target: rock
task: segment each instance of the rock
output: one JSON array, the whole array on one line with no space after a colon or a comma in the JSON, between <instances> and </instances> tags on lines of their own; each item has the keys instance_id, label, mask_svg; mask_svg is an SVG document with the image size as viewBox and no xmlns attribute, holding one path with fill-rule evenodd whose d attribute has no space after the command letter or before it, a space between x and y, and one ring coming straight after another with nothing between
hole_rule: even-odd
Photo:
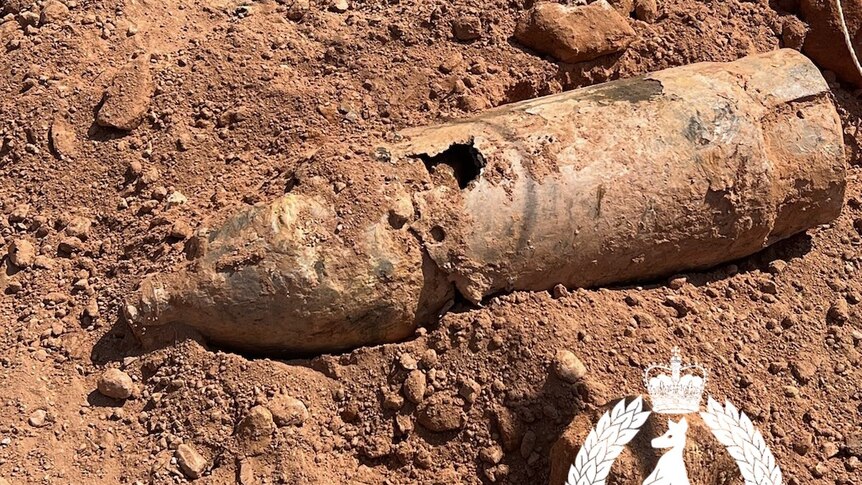
<instances>
[{"instance_id":1,"label":"rock","mask_svg":"<svg viewBox=\"0 0 862 485\"><path fill-rule=\"evenodd\" d=\"M67 254L71 254L82 251L84 250L84 246L81 240L76 237L71 236L63 239L58 243L58 251Z\"/></svg>"},{"instance_id":2,"label":"rock","mask_svg":"<svg viewBox=\"0 0 862 485\"><path fill-rule=\"evenodd\" d=\"M571 352L567 350L559 350L555 356L553 365L553 369L556 375L561 379L569 383L575 383L584 378L587 374L587 370L584 364Z\"/></svg>"},{"instance_id":3,"label":"rock","mask_svg":"<svg viewBox=\"0 0 862 485\"><path fill-rule=\"evenodd\" d=\"M69 221L64 230L65 233L69 236L76 237L82 241L87 239L91 228L92 222L89 218L81 216L73 216Z\"/></svg>"},{"instance_id":4,"label":"rock","mask_svg":"<svg viewBox=\"0 0 862 485\"><path fill-rule=\"evenodd\" d=\"M482 35L482 25L481 21L478 17L470 15L456 18L452 23L452 28L453 34L457 40L467 42L479 39Z\"/></svg>"},{"instance_id":5,"label":"rock","mask_svg":"<svg viewBox=\"0 0 862 485\"><path fill-rule=\"evenodd\" d=\"M634 9L634 0L607 0L610 5L623 17L627 18L633 13Z\"/></svg>"},{"instance_id":6,"label":"rock","mask_svg":"<svg viewBox=\"0 0 862 485\"><path fill-rule=\"evenodd\" d=\"M181 193L177 191L173 191L167 198L167 207L170 208L185 204L187 202L187 198Z\"/></svg>"},{"instance_id":7,"label":"rock","mask_svg":"<svg viewBox=\"0 0 862 485\"><path fill-rule=\"evenodd\" d=\"M101 126L114 128L126 131L131 131L139 126L148 110L154 90L154 84L146 57L142 55L122 68L105 91L102 105L97 113L96 122Z\"/></svg>"},{"instance_id":8,"label":"rock","mask_svg":"<svg viewBox=\"0 0 862 485\"><path fill-rule=\"evenodd\" d=\"M798 455L803 456L809 453L813 447L813 436L809 433L803 432L796 435L792 443L792 448Z\"/></svg>"},{"instance_id":9,"label":"rock","mask_svg":"<svg viewBox=\"0 0 862 485\"><path fill-rule=\"evenodd\" d=\"M443 393L435 393L424 405L420 407L417 419L420 425L433 432L441 432L459 430L466 422L466 415L465 415L456 399Z\"/></svg>"},{"instance_id":10,"label":"rock","mask_svg":"<svg viewBox=\"0 0 862 485\"><path fill-rule=\"evenodd\" d=\"M802 50L807 32L807 28L803 22L794 16L788 16L783 19L782 26L782 39L783 47L798 50Z\"/></svg>"},{"instance_id":11,"label":"rock","mask_svg":"<svg viewBox=\"0 0 862 485\"><path fill-rule=\"evenodd\" d=\"M30 211L30 206L27 204L19 204L12 209L7 218L10 223L19 223L25 221L28 216Z\"/></svg>"},{"instance_id":12,"label":"rock","mask_svg":"<svg viewBox=\"0 0 862 485\"><path fill-rule=\"evenodd\" d=\"M635 0L635 15L637 19L649 23L654 23L658 17L658 7L657 0Z\"/></svg>"},{"instance_id":13,"label":"rock","mask_svg":"<svg viewBox=\"0 0 862 485\"><path fill-rule=\"evenodd\" d=\"M299 21L309 12L310 8L310 0L295 0L288 8L286 16L291 20L294 21Z\"/></svg>"},{"instance_id":14,"label":"rock","mask_svg":"<svg viewBox=\"0 0 862 485\"><path fill-rule=\"evenodd\" d=\"M502 449L499 445L493 445L484 448L480 451L479 456L482 461L486 463L494 465L497 464L502 460L504 453Z\"/></svg>"},{"instance_id":15,"label":"rock","mask_svg":"<svg viewBox=\"0 0 862 485\"><path fill-rule=\"evenodd\" d=\"M844 443L844 447L848 454L855 456L862 459L862 432L858 431L853 431L855 432L848 433L845 439ZM856 429L859 430L858 426Z\"/></svg>"},{"instance_id":16,"label":"rock","mask_svg":"<svg viewBox=\"0 0 862 485\"><path fill-rule=\"evenodd\" d=\"M783 272L786 268L788 263L783 260L774 260L769 263L768 268L769 273L774 274L779 274Z\"/></svg>"},{"instance_id":17,"label":"rock","mask_svg":"<svg viewBox=\"0 0 862 485\"><path fill-rule=\"evenodd\" d=\"M804 41L802 51L823 69L833 71L843 80L854 83L858 86L862 86L862 80L854 65L845 43L844 35L840 27L838 11L834 0L800 0L800 7L801 17L805 19L809 29ZM859 27L862 22L862 0L842 0L840 4L844 5L845 21L849 28L853 47L857 53L862 53L862 38L859 34Z\"/></svg>"},{"instance_id":18,"label":"rock","mask_svg":"<svg viewBox=\"0 0 862 485\"><path fill-rule=\"evenodd\" d=\"M277 426L292 426L290 425L300 426L308 419L309 413L305 404L301 401L291 396L282 394L273 399L268 403L268 407Z\"/></svg>"},{"instance_id":19,"label":"rock","mask_svg":"<svg viewBox=\"0 0 862 485\"><path fill-rule=\"evenodd\" d=\"M256 455L264 452L270 445L275 427L272 413L266 407L258 405L251 408L249 412L240 422L237 427L237 434L240 444L247 454L252 455Z\"/></svg>"},{"instance_id":20,"label":"rock","mask_svg":"<svg viewBox=\"0 0 862 485\"><path fill-rule=\"evenodd\" d=\"M349 8L349 4L347 0L334 0L330 5L330 10L335 12L342 13L346 12Z\"/></svg>"},{"instance_id":21,"label":"rock","mask_svg":"<svg viewBox=\"0 0 862 485\"><path fill-rule=\"evenodd\" d=\"M202 476L207 467L207 460L193 448L186 444L180 444L175 451L175 457L178 465L185 476L190 479L196 479Z\"/></svg>"},{"instance_id":22,"label":"rock","mask_svg":"<svg viewBox=\"0 0 862 485\"><path fill-rule=\"evenodd\" d=\"M494 419L496 427L501 439L503 447L506 451L513 451L519 448L523 431L521 424L517 417L507 407L501 407L494 410Z\"/></svg>"},{"instance_id":23,"label":"rock","mask_svg":"<svg viewBox=\"0 0 862 485\"><path fill-rule=\"evenodd\" d=\"M49 0L44 5L41 11L40 20L40 25L45 25L55 23L59 23L66 19L69 15L69 10L67 6L56 0Z\"/></svg>"},{"instance_id":24,"label":"rock","mask_svg":"<svg viewBox=\"0 0 862 485\"><path fill-rule=\"evenodd\" d=\"M798 382L803 385L809 383L817 374L818 365L810 359L800 359L790 363L790 368L791 372Z\"/></svg>"},{"instance_id":25,"label":"rock","mask_svg":"<svg viewBox=\"0 0 862 485\"><path fill-rule=\"evenodd\" d=\"M116 399L126 399L130 397L134 389L131 377L126 373L118 369L110 368L104 372L98 381L97 386L99 392L105 396Z\"/></svg>"},{"instance_id":26,"label":"rock","mask_svg":"<svg viewBox=\"0 0 862 485\"><path fill-rule=\"evenodd\" d=\"M842 325L849 321L849 307L847 301L843 298L839 298L833 302L827 312L826 319L827 323L833 325Z\"/></svg>"},{"instance_id":27,"label":"rock","mask_svg":"<svg viewBox=\"0 0 862 485\"><path fill-rule=\"evenodd\" d=\"M19 268L27 268L33 265L36 257L35 248L32 243L24 239L17 239L12 242L8 248L8 255L9 261L15 266Z\"/></svg>"},{"instance_id":28,"label":"rock","mask_svg":"<svg viewBox=\"0 0 862 485\"><path fill-rule=\"evenodd\" d=\"M47 417L47 412L42 409L37 409L30 414L28 421L29 424L34 427L42 427L46 425Z\"/></svg>"},{"instance_id":29,"label":"rock","mask_svg":"<svg viewBox=\"0 0 862 485\"><path fill-rule=\"evenodd\" d=\"M168 236L175 239L184 240L192 236L193 230L191 226L186 221L182 220L176 220L172 225L169 231Z\"/></svg>"},{"instance_id":30,"label":"rock","mask_svg":"<svg viewBox=\"0 0 862 485\"><path fill-rule=\"evenodd\" d=\"M408 375L403 384L402 389L404 395L407 399L415 404L419 403L423 400L426 389L426 376L421 370L413 370Z\"/></svg>"},{"instance_id":31,"label":"rock","mask_svg":"<svg viewBox=\"0 0 862 485\"><path fill-rule=\"evenodd\" d=\"M63 116L58 115L54 119L51 125L49 133L50 148L59 159L69 159L74 158L78 150L78 146L75 134L72 127Z\"/></svg>"},{"instance_id":32,"label":"rock","mask_svg":"<svg viewBox=\"0 0 862 485\"><path fill-rule=\"evenodd\" d=\"M518 23L514 34L516 39L524 45L539 52L550 55L563 62L570 63L578 63L625 50L634 39L636 34L626 20L604 0L600 0L589 5L572 7L555 3L537 2Z\"/></svg>"},{"instance_id":33,"label":"rock","mask_svg":"<svg viewBox=\"0 0 862 485\"><path fill-rule=\"evenodd\" d=\"M467 402L473 404L481 393L482 387L475 380L471 379L466 379L462 385L459 390L459 395Z\"/></svg>"}]
</instances>

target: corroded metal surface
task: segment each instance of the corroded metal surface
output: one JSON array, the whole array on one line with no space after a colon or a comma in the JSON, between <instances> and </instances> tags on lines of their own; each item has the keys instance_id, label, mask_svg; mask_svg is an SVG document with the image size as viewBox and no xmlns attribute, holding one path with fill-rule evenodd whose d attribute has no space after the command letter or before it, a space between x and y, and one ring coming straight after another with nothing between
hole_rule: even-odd
<instances>
[{"instance_id":1,"label":"corroded metal surface","mask_svg":"<svg viewBox=\"0 0 862 485\"><path fill-rule=\"evenodd\" d=\"M723 64L696 64L497 108L470 119L402 132L403 140L374 151L378 159L368 161L365 191L378 197L373 203L306 183L280 199L239 215L208 237L200 256L176 273L150 276L126 306L126 317L142 340L155 340L191 329L220 344L261 352L320 352L401 339L444 309L456 290L475 303L501 291L550 289L555 285L590 286L652 278L683 270L703 268L751 254L769 244L834 218L840 212L844 188L843 141L839 120L819 71L799 53L784 49ZM339 223L354 228L351 238L337 232ZM339 204L355 209L336 213Z\"/></svg>"}]
</instances>

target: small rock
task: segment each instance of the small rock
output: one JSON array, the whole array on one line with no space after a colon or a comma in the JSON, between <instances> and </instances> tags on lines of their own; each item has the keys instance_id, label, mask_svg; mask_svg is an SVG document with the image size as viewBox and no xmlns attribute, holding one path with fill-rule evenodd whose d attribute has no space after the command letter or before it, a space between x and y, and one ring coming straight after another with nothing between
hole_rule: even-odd
<instances>
[{"instance_id":1,"label":"small rock","mask_svg":"<svg viewBox=\"0 0 862 485\"><path fill-rule=\"evenodd\" d=\"M112 368L105 371L99 379L97 385L98 391L105 396L116 399L126 399L130 397L134 389L131 377L126 373L118 369Z\"/></svg>"},{"instance_id":2,"label":"small rock","mask_svg":"<svg viewBox=\"0 0 862 485\"><path fill-rule=\"evenodd\" d=\"M516 450L520 445L521 438L523 435L522 425L512 411L505 407L500 407L494 410L494 420L504 449L510 452Z\"/></svg>"},{"instance_id":3,"label":"small rock","mask_svg":"<svg viewBox=\"0 0 862 485\"><path fill-rule=\"evenodd\" d=\"M466 422L466 417L460 406L455 399L442 393L435 393L419 410L417 421L424 427L430 431L435 432L441 432L459 430Z\"/></svg>"},{"instance_id":4,"label":"small rock","mask_svg":"<svg viewBox=\"0 0 862 485\"><path fill-rule=\"evenodd\" d=\"M19 268L27 268L34 264L36 256L35 247L29 241L22 239L17 239L11 243L8 249L8 255L9 261L15 266Z\"/></svg>"},{"instance_id":5,"label":"small rock","mask_svg":"<svg viewBox=\"0 0 862 485\"><path fill-rule=\"evenodd\" d=\"M308 419L309 413L305 404L300 400L288 395L280 395L268 402L268 407L277 426L292 426L290 425L300 426Z\"/></svg>"},{"instance_id":6,"label":"small rock","mask_svg":"<svg viewBox=\"0 0 862 485\"><path fill-rule=\"evenodd\" d=\"M65 254L71 254L83 251L84 247L83 242L79 238L72 236L62 239L58 244L58 251Z\"/></svg>"},{"instance_id":7,"label":"small rock","mask_svg":"<svg viewBox=\"0 0 862 485\"><path fill-rule=\"evenodd\" d=\"M782 29L782 37L783 47L797 50L801 50L808 30L805 24L795 16L787 16L783 18Z\"/></svg>"},{"instance_id":8,"label":"small rock","mask_svg":"<svg viewBox=\"0 0 862 485\"><path fill-rule=\"evenodd\" d=\"M668 283L669 288L674 290L678 290L684 287L687 282L687 278L683 276L677 276L670 279Z\"/></svg>"},{"instance_id":9,"label":"small rock","mask_svg":"<svg viewBox=\"0 0 862 485\"><path fill-rule=\"evenodd\" d=\"M69 221L64 230L65 233L69 236L76 237L82 240L82 241L87 239L91 228L92 222L89 218L81 216L73 216Z\"/></svg>"},{"instance_id":10,"label":"small rock","mask_svg":"<svg viewBox=\"0 0 862 485\"><path fill-rule=\"evenodd\" d=\"M563 284L558 284L553 287L552 293L554 298L557 299L566 297L570 295L569 291Z\"/></svg>"},{"instance_id":11,"label":"small rock","mask_svg":"<svg viewBox=\"0 0 862 485\"><path fill-rule=\"evenodd\" d=\"M414 404L418 404L423 400L427 385L426 384L426 376L421 370L414 370L409 373L402 386L402 390L406 398Z\"/></svg>"},{"instance_id":12,"label":"small rock","mask_svg":"<svg viewBox=\"0 0 862 485\"><path fill-rule=\"evenodd\" d=\"M182 205L187 202L187 198L181 193L177 191L173 191L167 198L167 207L170 208Z\"/></svg>"},{"instance_id":13,"label":"small rock","mask_svg":"<svg viewBox=\"0 0 862 485\"><path fill-rule=\"evenodd\" d=\"M459 395L467 402L473 404L481 393L482 387L475 380L471 379L466 379L459 390Z\"/></svg>"},{"instance_id":14,"label":"small rock","mask_svg":"<svg viewBox=\"0 0 862 485\"><path fill-rule=\"evenodd\" d=\"M403 436L407 436L414 431L414 425L413 421L410 416L406 415L397 415L395 418L395 425L399 435Z\"/></svg>"},{"instance_id":15,"label":"small rock","mask_svg":"<svg viewBox=\"0 0 862 485\"><path fill-rule=\"evenodd\" d=\"M862 459L862 432L857 431L846 434L848 435L845 438L844 447L848 454L855 456ZM859 429L858 427L855 429Z\"/></svg>"},{"instance_id":16,"label":"small rock","mask_svg":"<svg viewBox=\"0 0 862 485\"><path fill-rule=\"evenodd\" d=\"M346 12L349 8L349 4L347 0L334 0L330 6L330 10L335 12L342 13Z\"/></svg>"},{"instance_id":17,"label":"small rock","mask_svg":"<svg viewBox=\"0 0 862 485\"><path fill-rule=\"evenodd\" d=\"M658 17L658 7L657 0L635 0L634 5L636 18L647 23L654 23Z\"/></svg>"},{"instance_id":18,"label":"small rock","mask_svg":"<svg viewBox=\"0 0 862 485\"><path fill-rule=\"evenodd\" d=\"M584 378L587 374L587 370L584 364L571 352L567 350L559 350L555 356L553 367L554 371L559 378L569 383L575 383Z\"/></svg>"},{"instance_id":19,"label":"small rock","mask_svg":"<svg viewBox=\"0 0 862 485\"><path fill-rule=\"evenodd\" d=\"M15 206L9 214L7 219L11 223L17 223L25 221L29 214L30 210L30 206L27 204L21 204L16 206Z\"/></svg>"},{"instance_id":20,"label":"small rock","mask_svg":"<svg viewBox=\"0 0 862 485\"><path fill-rule=\"evenodd\" d=\"M768 267L768 271L772 274L776 274L776 275L781 273L785 270L787 266L787 262L783 260L774 260L769 263Z\"/></svg>"},{"instance_id":21,"label":"small rock","mask_svg":"<svg viewBox=\"0 0 862 485\"><path fill-rule=\"evenodd\" d=\"M409 353L404 353L399 356L399 363L403 369L408 370L408 371L417 369L418 367L416 359Z\"/></svg>"},{"instance_id":22,"label":"small rock","mask_svg":"<svg viewBox=\"0 0 862 485\"><path fill-rule=\"evenodd\" d=\"M828 310L826 317L827 323L834 325L842 325L849 320L849 309L847 301L842 298L840 298L834 301Z\"/></svg>"},{"instance_id":23,"label":"small rock","mask_svg":"<svg viewBox=\"0 0 862 485\"><path fill-rule=\"evenodd\" d=\"M240 422L237 427L237 435L241 444L247 453L254 455L262 453L269 447L275 427L272 413L266 407L258 405L251 408L249 412Z\"/></svg>"},{"instance_id":24,"label":"small rock","mask_svg":"<svg viewBox=\"0 0 862 485\"><path fill-rule=\"evenodd\" d=\"M47 419L47 412L42 409L37 409L30 414L28 421L29 424L34 427L42 427L46 425Z\"/></svg>"},{"instance_id":25,"label":"small rock","mask_svg":"<svg viewBox=\"0 0 862 485\"><path fill-rule=\"evenodd\" d=\"M69 14L69 10L67 6L56 0L49 0L44 5L41 11L40 20L40 24L44 25L61 22L67 18Z\"/></svg>"},{"instance_id":26,"label":"small rock","mask_svg":"<svg viewBox=\"0 0 862 485\"><path fill-rule=\"evenodd\" d=\"M605 55L624 51L637 35L625 18L604 0L600 0L591 4L583 6L568 6L556 3L546 2L537 2L518 23L515 30L515 38L524 45L544 54L548 54L563 62L576 63L591 60Z\"/></svg>"},{"instance_id":27,"label":"small rock","mask_svg":"<svg viewBox=\"0 0 862 485\"><path fill-rule=\"evenodd\" d=\"M821 450L824 456L828 459L835 457L840 451L840 447L836 443L832 442L827 442L822 445Z\"/></svg>"},{"instance_id":28,"label":"small rock","mask_svg":"<svg viewBox=\"0 0 862 485\"><path fill-rule=\"evenodd\" d=\"M186 221L180 220L176 220L172 225L169 231L168 236L175 239L184 240L192 236L193 230L191 226Z\"/></svg>"},{"instance_id":29,"label":"small rock","mask_svg":"<svg viewBox=\"0 0 862 485\"><path fill-rule=\"evenodd\" d=\"M504 453L502 449L499 445L493 445L484 448L480 451L479 455L480 459L486 463L494 465L497 464L502 460Z\"/></svg>"},{"instance_id":30,"label":"small rock","mask_svg":"<svg viewBox=\"0 0 862 485\"><path fill-rule=\"evenodd\" d=\"M800 384L806 384L817 375L817 364L808 359L802 359L794 361L790 365L791 372Z\"/></svg>"},{"instance_id":31,"label":"small rock","mask_svg":"<svg viewBox=\"0 0 862 485\"><path fill-rule=\"evenodd\" d=\"M207 460L193 448L186 444L180 444L175 451L175 457L178 465L185 476L190 479L196 479L202 476L207 467Z\"/></svg>"},{"instance_id":32,"label":"small rock","mask_svg":"<svg viewBox=\"0 0 862 485\"><path fill-rule=\"evenodd\" d=\"M56 155L59 159L69 159L74 158L78 150L78 146L75 134L72 126L68 123L64 117L58 115L54 119L49 131L50 148Z\"/></svg>"},{"instance_id":33,"label":"small rock","mask_svg":"<svg viewBox=\"0 0 862 485\"><path fill-rule=\"evenodd\" d=\"M310 8L310 0L295 0L288 8L286 15L290 20L295 21L300 21L309 12Z\"/></svg>"},{"instance_id":34,"label":"small rock","mask_svg":"<svg viewBox=\"0 0 862 485\"><path fill-rule=\"evenodd\" d=\"M402 408L404 404L404 398L399 394L395 392L386 392L382 404L384 409L391 410L398 410Z\"/></svg>"},{"instance_id":35,"label":"small rock","mask_svg":"<svg viewBox=\"0 0 862 485\"><path fill-rule=\"evenodd\" d=\"M783 391L785 397L794 398L798 398L800 393L798 388L794 386L784 386Z\"/></svg>"},{"instance_id":36,"label":"small rock","mask_svg":"<svg viewBox=\"0 0 862 485\"><path fill-rule=\"evenodd\" d=\"M795 452L800 455L803 456L809 453L813 447L813 436L809 433L801 433L797 434L792 444L792 447Z\"/></svg>"},{"instance_id":37,"label":"small rock","mask_svg":"<svg viewBox=\"0 0 862 485\"><path fill-rule=\"evenodd\" d=\"M457 40L467 42L479 39L482 34L482 25L481 21L477 16L467 15L456 19L453 21L452 26L453 34Z\"/></svg>"},{"instance_id":38,"label":"small rock","mask_svg":"<svg viewBox=\"0 0 862 485\"><path fill-rule=\"evenodd\" d=\"M147 59L143 55L124 66L111 82L110 86L105 91L102 105L97 113L96 122L101 126L110 127L126 131L130 131L138 127L143 120L149 108L152 96L155 88Z\"/></svg>"}]
</instances>

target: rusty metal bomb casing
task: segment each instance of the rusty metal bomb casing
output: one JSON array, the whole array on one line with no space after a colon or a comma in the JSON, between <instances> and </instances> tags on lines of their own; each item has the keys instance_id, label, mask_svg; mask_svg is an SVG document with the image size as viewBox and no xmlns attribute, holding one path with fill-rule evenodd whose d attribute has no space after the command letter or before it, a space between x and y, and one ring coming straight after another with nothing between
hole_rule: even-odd
<instances>
[{"instance_id":1,"label":"rusty metal bomb casing","mask_svg":"<svg viewBox=\"0 0 862 485\"><path fill-rule=\"evenodd\" d=\"M206 251L179 272L149 276L126 306L125 315L138 336L149 342L190 330L220 344L251 351L297 353L323 352L402 339L439 314L457 291L476 305L490 295L511 290L547 290L558 284L585 287L655 278L686 270L705 268L747 256L777 241L836 218L842 206L845 181L842 130L826 84L816 67L794 50L780 50L725 63L694 64L500 107L465 120L403 131L401 140L376 150L379 160L367 160L371 171L402 174L365 188L380 195L379 203L364 204L353 219L334 210L350 194L333 194L329 184L305 183L279 199L243 212L207 237ZM357 229L349 242L334 229L344 220Z\"/></svg>"}]
</instances>

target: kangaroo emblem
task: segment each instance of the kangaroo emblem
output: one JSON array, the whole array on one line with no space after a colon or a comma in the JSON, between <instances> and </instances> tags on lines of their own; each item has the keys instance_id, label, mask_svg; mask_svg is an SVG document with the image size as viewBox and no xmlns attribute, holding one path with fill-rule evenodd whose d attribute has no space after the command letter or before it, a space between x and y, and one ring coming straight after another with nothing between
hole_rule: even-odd
<instances>
[{"instance_id":1,"label":"kangaroo emblem","mask_svg":"<svg viewBox=\"0 0 862 485\"><path fill-rule=\"evenodd\" d=\"M668 421L668 431L663 435L652 440L651 444L653 448L660 449L671 448L659 460L653 472L644 480L643 485L690 485L683 457L683 451L685 446L688 427L687 419L683 418L678 422Z\"/></svg>"}]
</instances>

